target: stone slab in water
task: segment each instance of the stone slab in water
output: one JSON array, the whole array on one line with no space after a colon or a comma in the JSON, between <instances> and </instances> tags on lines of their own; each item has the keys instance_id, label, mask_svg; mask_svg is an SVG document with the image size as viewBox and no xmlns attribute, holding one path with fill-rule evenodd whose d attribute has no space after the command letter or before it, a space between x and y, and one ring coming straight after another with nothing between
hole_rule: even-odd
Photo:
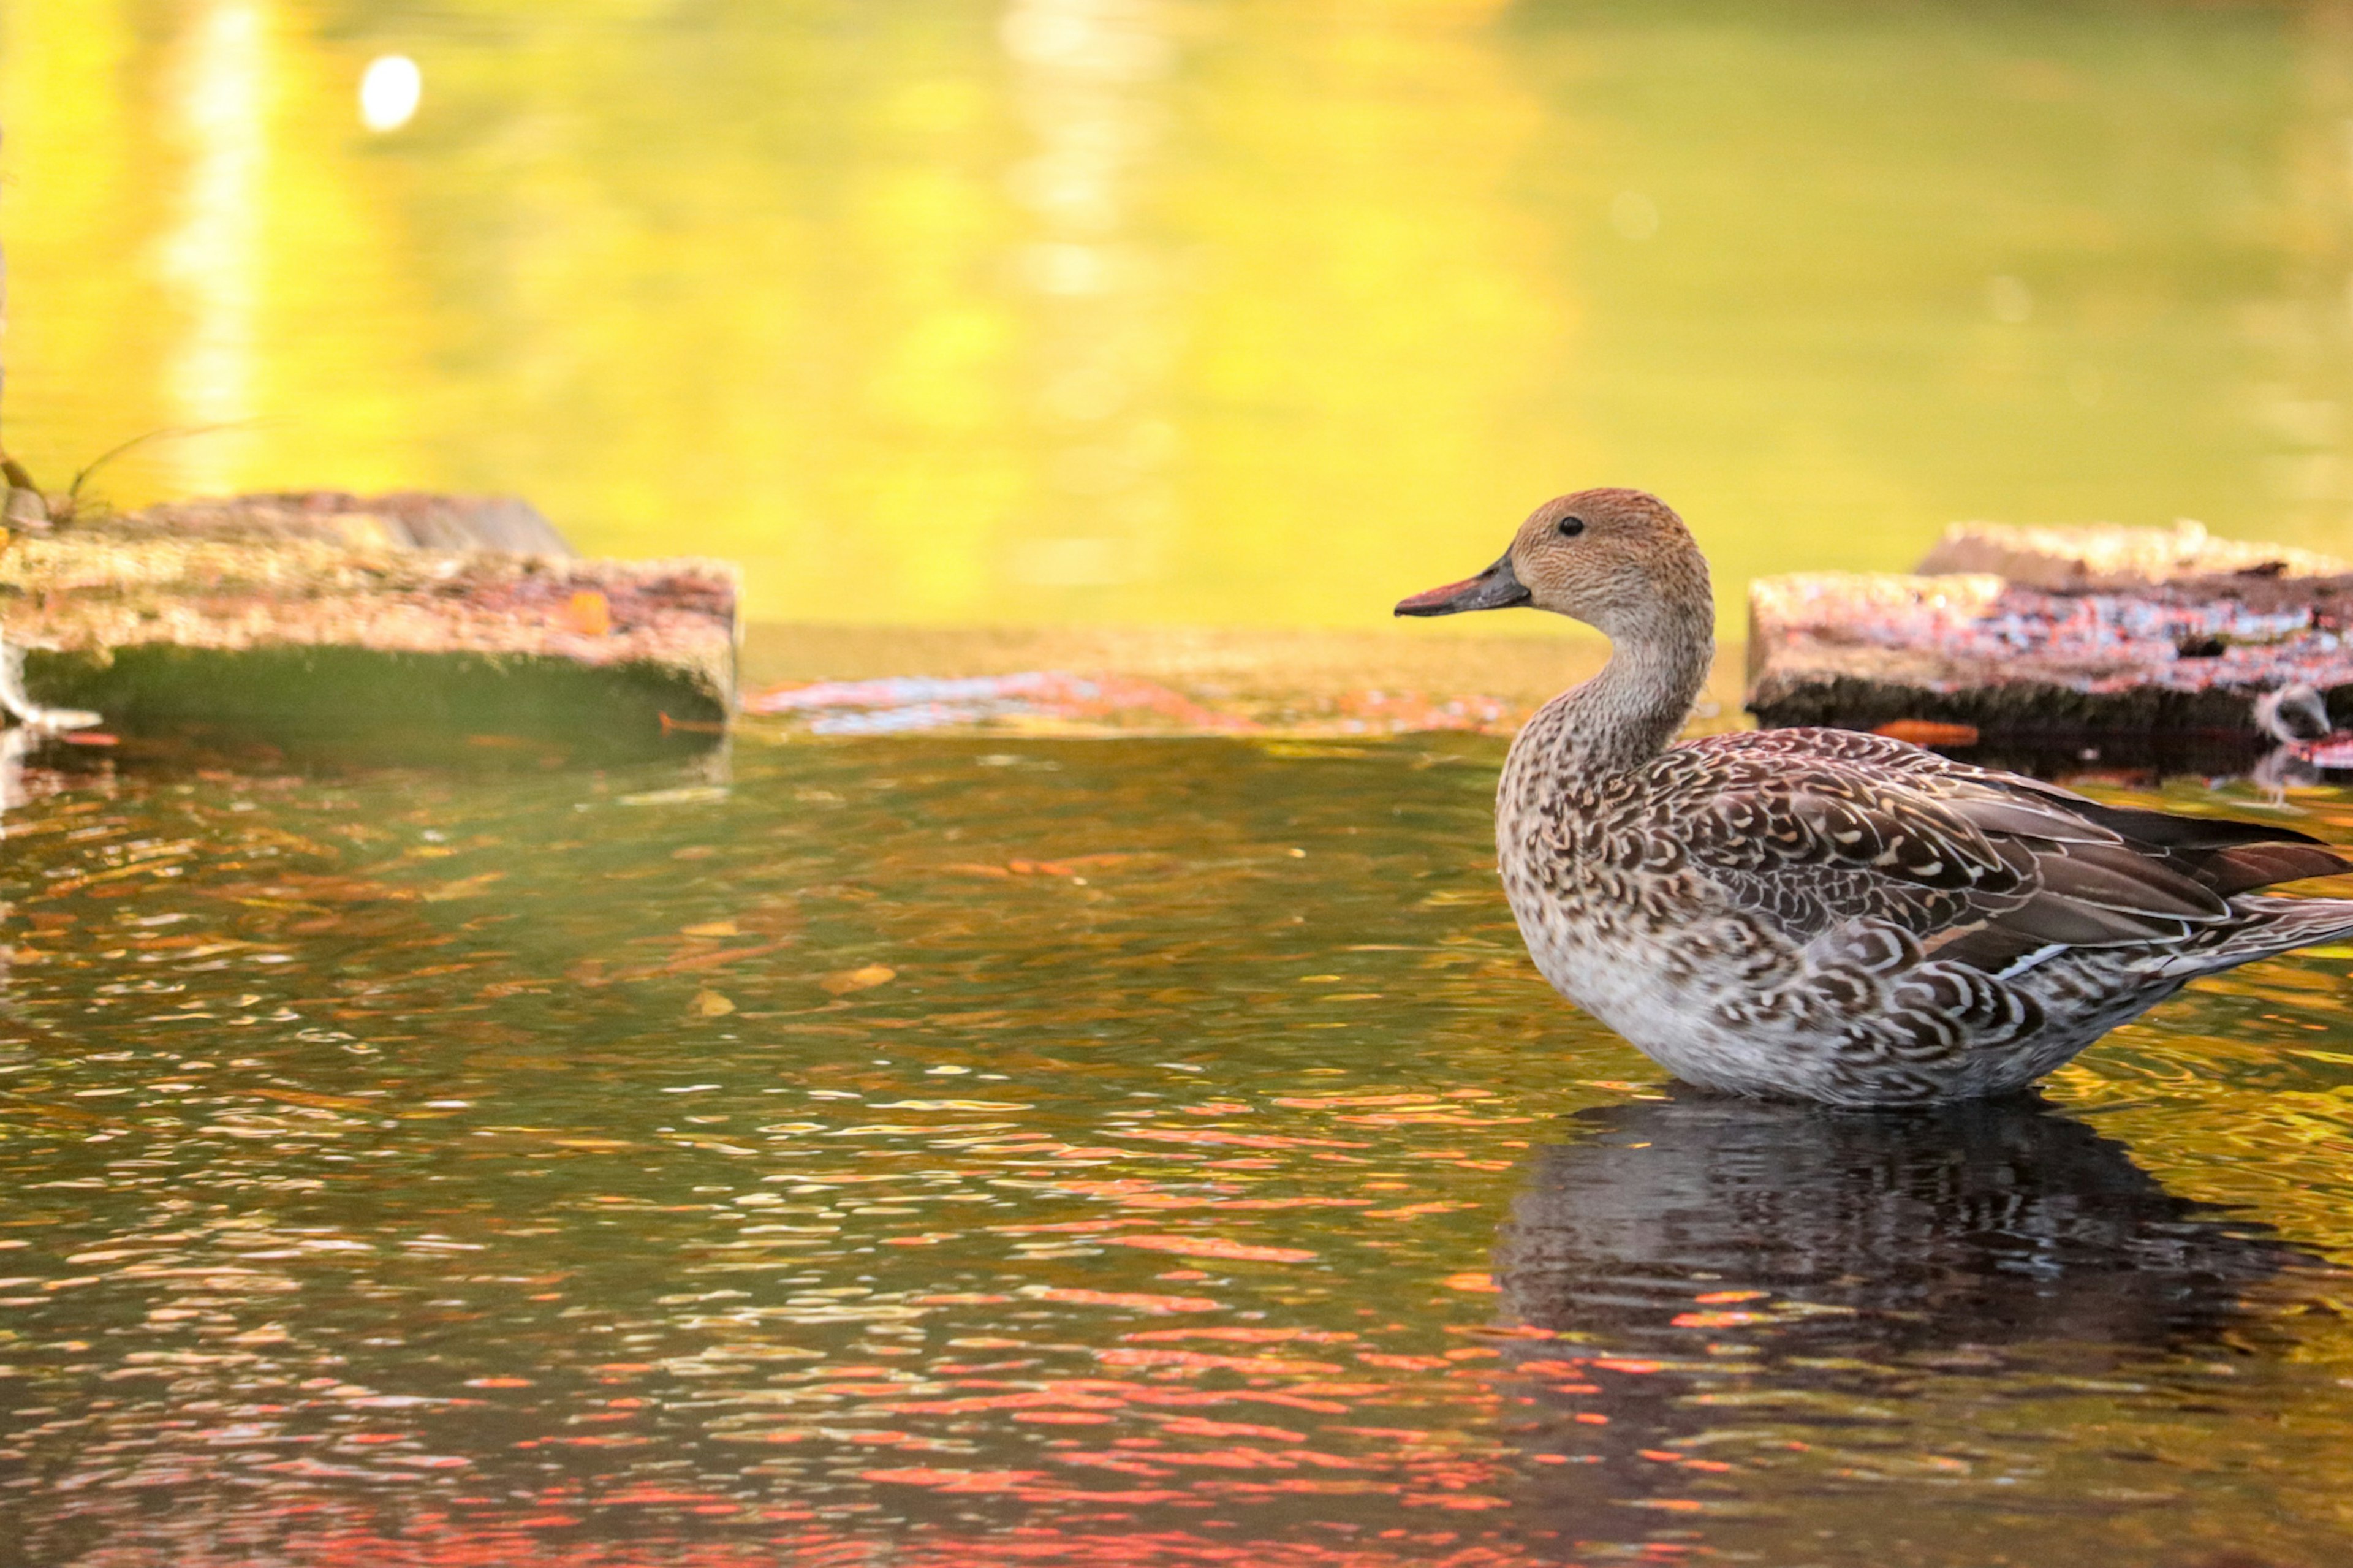
<instances>
[{"instance_id":1,"label":"stone slab in water","mask_svg":"<svg viewBox=\"0 0 2353 1568\"><path fill-rule=\"evenodd\" d=\"M529 505L512 499L401 495L372 499L324 493L186 501L20 536L0 559L0 630L26 653L26 685L38 702L98 710L109 730L130 736L185 734L307 746L524 745L538 753L603 759L710 745L733 715L737 626L734 569L712 560L622 562L579 558Z\"/></svg>"},{"instance_id":2,"label":"stone slab in water","mask_svg":"<svg viewBox=\"0 0 2353 1568\"><path fill-rule=\"evenodd\" d=\"M1128 626L893 627L757 624L746 627L744 711L761 731L778 726L830 734L967 729L1058 734L1218 734L1320 742L1454 731L1510 737L1541 703L1600 669L1609 645L1551 617L1529 614L1517 622L1534 636L1431 633L1431 622L1383 623L1368 629ZM1687 732L1708 732L1736 724L1741 691L1737 649L1723 649Z\"/></svg>"},{"instance_id":3,"label":"stone slab in water","mask_svg":"<svg viewBox=\"0 0 2353 1568\"><path fill-rule=\"evenodd\" d=\"M2168 562L2156 541L2112 538L2132 531L2101 530L2071 559L2063 530L2037 530L2039 549L2021 565L2012 540L1943 541L1928 563L1981 557L2012 548L2012 566L2042 585L1988 572L1934 574L1801 574L1760 580L1751 586L1746 705L1763 725L1820 724L1869 729L1905 720L1971 725L1997 742L2178 751L2189 742L2244 753L2255 746L2252 705L2264 692L2302 681L2322 691L2339 722L2353 712L2353 572L2321 570L2338 563L2269 546L2234 546L2221 557L2245 564L2231 572L2200 571L2218 552L2189 551Z\"/></svg>"},{"instance_id":4,"label":"stone slab in water","mask_svg":"<svg viewBox=\"0 0 2353 1568\"><path fill-rule=\"evenodd\" d=\"M2141 588L2188 578L2251 575L2297 577L2333 576L2353 573L2353 562L2282 545L2215 538L2198 521L2184 519L2167 529L2135 528L2111 524L2046 528L1967 521L1950 526L1915 569L1923 575L1989 573L2015 584L2061 591L2090 591Z\"/></svg>"}]
</instances>

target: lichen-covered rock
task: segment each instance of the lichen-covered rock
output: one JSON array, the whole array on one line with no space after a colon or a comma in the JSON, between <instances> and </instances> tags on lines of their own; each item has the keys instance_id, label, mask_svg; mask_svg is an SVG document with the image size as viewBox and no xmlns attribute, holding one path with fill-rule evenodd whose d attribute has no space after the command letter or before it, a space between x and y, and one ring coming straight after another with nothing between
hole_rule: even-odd
<instances>
[{"instance_id":1,"label":"lichen-covered rock","mask_svg":"<svg viewBox=\"0 0 2353 1568\"><path fill-rule=\"evenodd\" d=\"M269 737L444 732L533 737L581 753L607 756L663 749L723 730L733 706L737 587L733 567L707 560L624 562L581 559L523 502L417 496L360 499L325 494L182 502L19 537L0 559L0 634L27 653L26 686L38 702L97 710L111 729L138 732L195 727Z\"/></svg>"},{"instance_id":2,"label":"lichen-covered rock","mask_svg":"<svg viewBox=\"0 0 2353 1568\"><path fill-rule=\"evenodd\" d=\"M313 541L364 549L373 547L451 552L484 551L570 557L576 553L552 523L527 501L513 496L462 496L411 491L365 498L336 490L185 500L163 503L108 521L115 534L251 541Z\"/></svg>"},{"instance_id":3,"label":"lichen-covered rock","mask_svg":"<svg viewBox=\"0 0 2353 1568\"><path fill-rule=\"evenodd\" d=\"M2169 529L2134 528L2113 524L2046 528L1967 521L1951 525L1915 570L1921 574L1990 574L2015 584L2057 591L2141 588L2188 577L2251 574L2294 577L2329 576L2353 573L2353 563L2293 547L2211 537L2200 522L2184 519Z\"/></svg>"},{"instance_id":4,"label":"lichen-covered rock","mask_svg":"<svg viewBox=\"0 0 2353 1568\"><path fill-rule=\"evenodd\" d=\"M1899 720L1973 725L1990 739L2034 737L2117 744L2197 732L2253 739L2252 707L2261 694L2300 681L2321 692L2340 720L2353 710L2353 575L2293 576L2270 572L2182 577L2130 589L2047 591L1984 573L1946 575L1804 574L1761 580L1751 585L1747 706L1766 726L1813 723L1871 729Z\"/></svg>"}]
</instances>

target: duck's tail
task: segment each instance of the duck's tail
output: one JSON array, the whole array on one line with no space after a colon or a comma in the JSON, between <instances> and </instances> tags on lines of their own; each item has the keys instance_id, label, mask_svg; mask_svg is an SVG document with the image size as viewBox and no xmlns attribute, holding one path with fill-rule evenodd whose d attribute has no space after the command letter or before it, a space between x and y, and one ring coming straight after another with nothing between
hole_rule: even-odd
<instances>
[{"instance_id":1,"label":"duck's tail","mask_svg":"<svg viewBox=\"0 0 2353 1568\"><path fill-rule=\"evenodd\" d=\"M2312 946L2353 938L2353 900L2242 895L2228 900L2232 909L2238 917L2209 941L2182 954L2174 965L2185 977L2215 973L2246 963Z\"/></svg>"}]
</instances>

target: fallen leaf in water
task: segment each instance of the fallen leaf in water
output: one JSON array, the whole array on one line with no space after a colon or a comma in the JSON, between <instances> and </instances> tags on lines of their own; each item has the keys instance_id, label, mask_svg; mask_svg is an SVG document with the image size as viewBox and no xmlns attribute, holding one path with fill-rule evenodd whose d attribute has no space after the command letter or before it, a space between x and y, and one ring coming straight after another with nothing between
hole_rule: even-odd
<instances>
[{"instance_id":1,"label":"fallen leaf in water","mask_svg":"<svg viewBox=\"0 0 2353 1568\"><path fill-rule=\"evenodd\" d=\"M855 969L835 972L823 976L818 982L819 986L830 994L839 995L880 986L897 978L893 969L879 964L871 964Z\"/></svg>"},{"instance_id":2,"label":"fallen leaf in water","mask_svg":"<svg viewBox=\"0 0 2353 1568\"><path fill-rule=\"evenodd\" d=\"M689 1008L692 1015L705 1018L722 1016L735 1012L736 1005L725 995L712 990L706 989L696 992Z\"/></svg>"},{"instance_id":3,"label":"fallen leaf in water","mask_svg":"<svg viewBox=\"0 0 2353 1568\"><path fill-rule=\"evenodd\" d=\"M1447 1277L1443 1282L1446 1288L1461 1291L1489 1293L1497 1292L1500 1289L1490 1274L1483 1271L1460 1273Z\"/></svg>"},{"instance_id":4,"label":"fallen leaf in water","mask_svg":"<svg viewBox=\"0 0 2353 1568\"><path fill-rule=\"evenodd\" d=\"M735 922L731 920L721 920L685 926L681 928L681 934L697 937L724 938L740 935L741 931Z\"/></svg>"}]
</instances>

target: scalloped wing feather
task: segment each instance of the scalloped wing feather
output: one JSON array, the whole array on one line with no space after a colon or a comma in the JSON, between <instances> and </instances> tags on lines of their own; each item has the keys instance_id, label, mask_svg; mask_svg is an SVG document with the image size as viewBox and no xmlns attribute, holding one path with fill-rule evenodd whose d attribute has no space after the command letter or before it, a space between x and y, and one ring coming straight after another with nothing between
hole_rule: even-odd
<instances>
[{"instance_id":1,"label":"scalloped wing feather","mask_svg":"<svg viewBox=\"0 0 2353 1568\"><path fill-rule=\"evenodd\" d=\"M1778 731L1711 738L1669 751L1659 784L1691 810L1674 812L1689 859L1747 914L1768 921L1800 944L1846 921L1883 921L1910 932L1935 958L1996 972L2041 949L2178 943L2235 919L2228 896L2268 881L2353 869L2339 853L2294 830L2113 807L2055 787L1959 763L1888 738L1831 731Z\"/></svg>"}]
</instances>

